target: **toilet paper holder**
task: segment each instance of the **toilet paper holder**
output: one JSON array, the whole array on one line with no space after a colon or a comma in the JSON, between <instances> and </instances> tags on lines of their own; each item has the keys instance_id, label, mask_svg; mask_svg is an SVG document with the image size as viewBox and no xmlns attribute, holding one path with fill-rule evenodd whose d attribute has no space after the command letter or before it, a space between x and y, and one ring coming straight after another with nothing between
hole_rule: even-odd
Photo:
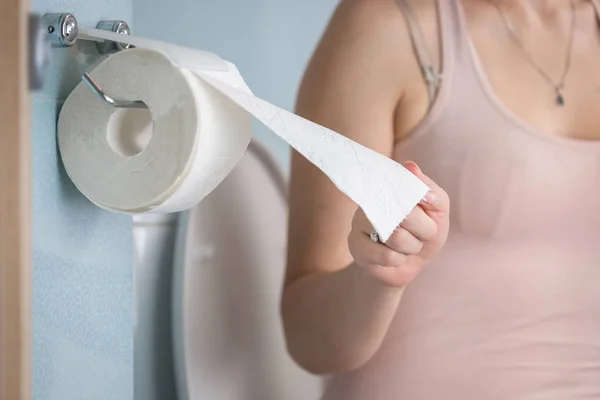
<instances>
[{"instance_id":1,"label":"toilet paper holder","mask_svg":"<svg viewBox=\"0 0 600 400\"><path fill-rule=\"evenodd\" d=\"M79 25L75 16L70 13L46 13L41 18L41 25L45 28L47 38L53 47L71 47L77 42L79 34ZM96 28L124 35L130 35L131 30L126 21L120 20L104 20L97 23ZM127 44L110 41L106 41L96 43L96 47L101 54L109 54L130 48L131 46Z\"/></svg>"},{"instance_id":2,"label":"toilet paper holder","mask_svg":"<svg viewBox=\"0 0 600 400\"><path fill-rule=\"evenodd\" d=\"M30 12L28 24L29 48L28 60L30 89L37 90L43 86L45 75L50 63L50 47L73 47L79 38L79 25L75 16L70 13L47 13L42 15ZM129 35L131 31L127 22L120 20L102 20L96 25L96 29L105 30L125 35ZM130 45L113 41L96 42L96 46L100 54L109 54L130 48ZM106 96L107 100L112 98Z\"/></svg>"},{"instance_id":3,"label":"toilet paper holder","mask_svg":"<svg viewBox=\"0 0 600 400\"><path fill-rule=\"evenodd\" d=\"M79 26L77 20L73 14L67 13L48 13L39 18L38 26L45 27L47 37L42 38L48 41L52 47L70 47L74 45L78 39L79 33ZM105 93L103 89L92 79L88 73L82 75L83 80L103 102L117 108L133 108L148 109L144 102L140 101L128 101L115 99ZM124 35L129 35L131 31L127 23L119 20L119 21L99 21L96 28L113 32ZM118 43L114 41L108 40L96 43L98 51L102 54L108 54L131 48L130 44ZM31 84L36 87L41 86L40 77L41 71L36 74L36 81ZM31 68L35 71L45 69L41 66L35 65L31 63Z\"/></svg>"},{"instance_id":4,"label":"toilet paper holder","mask_svg":"<svg viewBox=\"0 0 600 400\"><path fill-rule=\"evenodd\" d=\"M127 108L148 109L147 105L143 101L137 100L132 101L128 100L123 100L115 99L105 93L103 89L94 81L88 73L84 73L82 76L82 79L90 88L104 103L112 106L116 108Z\"/></svg>"}]
</instances>

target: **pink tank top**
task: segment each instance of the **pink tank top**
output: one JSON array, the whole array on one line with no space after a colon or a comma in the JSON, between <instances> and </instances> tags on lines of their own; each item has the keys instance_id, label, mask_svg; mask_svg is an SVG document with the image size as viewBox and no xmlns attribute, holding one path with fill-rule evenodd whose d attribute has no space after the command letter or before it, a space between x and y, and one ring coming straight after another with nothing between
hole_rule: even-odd
<instances>
[{"instance_id":1,"label":"pink tank top","mask_svg":"<svg viewBox=\"0 0 600 400\"><path fill-rule=\"evenodd\" d=\"M398 161L413 160L435 181L447 191L451 200L451 226L449 238L443 251L406 289L390 328L380 349L366 365L357 371L332 377L324 400L600 400L600 143L559 137L537 130L517 117L499 101L486 78L468 34L465 17L459 0L438 0L442 37L444 71L439 91L427 117L409 136L396 145L394 157Z\"/></svg>"}]
</instances>

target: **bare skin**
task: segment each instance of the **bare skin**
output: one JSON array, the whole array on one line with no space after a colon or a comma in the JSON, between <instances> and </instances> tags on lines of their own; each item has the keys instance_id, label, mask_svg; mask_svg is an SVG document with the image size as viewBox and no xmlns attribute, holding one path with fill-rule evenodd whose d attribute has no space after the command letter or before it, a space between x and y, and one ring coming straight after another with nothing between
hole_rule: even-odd
<instances>
[{"instance_id":1,"label":"bare skin","mask_svg":"<svg viewBox=\"0 0 600 400\"><path fill-rule=\"evenodd\" d=\"M381 344L400 301L403 290L442 248L448 233L449 200L447 194L411 162L404 165L432 188L432 197L418 206L385 245L369 242L368 234L372 228L361 211L316 168L294 152L292 160L288 262L282 302L282 316L289 352L300 365L314 373L335 373L359 368L371 358ZM428 104L427 92L411 44L404 17L393 0L342 0L312 58L300 89L297 107L298 114L334 130L387 156L391 156L394 144L425 116ZM570 71L565 84L565 105L557 108L553 89L523 56L522 50L511 41L497 7L488 0L463 0L470 33L486 73L502 103L524 121L549 135L567 136L575 140L600 140L600 114L597 109L600 98L600 38L595 12L590 1L575 0L577 20ZM571 19L571 8L569 0L496 0L514 25L528 51L549 76L558 81L564 66ZM427 45L436 63L440 64L440 46L434 0L409 0L425 34Z\"/></svg>"}]
</instances>

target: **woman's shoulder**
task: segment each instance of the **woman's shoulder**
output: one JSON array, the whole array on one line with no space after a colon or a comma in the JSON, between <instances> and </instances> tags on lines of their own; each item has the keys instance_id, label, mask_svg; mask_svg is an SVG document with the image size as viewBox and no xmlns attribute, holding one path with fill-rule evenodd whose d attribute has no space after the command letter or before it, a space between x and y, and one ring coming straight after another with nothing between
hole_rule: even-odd
<instances>
[{"instance_id":1,"label":"woman's shoulder","mask_svg":"<svg viewBox=\"0 0 600 400\"><path fill-rule=\"evenodd\" d=\"M401 28L406 26L403 16L403 9L407 8L412 11L425 28L431 26L435 28L437 24L438 1L451 1L449 0L341 0L337 7L337 11L348 12L347 15L355 17L359 21L370 24L371 22L383 23L383 26L378 24L372 28L378 27L385 30L393 26Z\"/></svg>"},{"instance_id":2,"label":"woman's shoulder","mask_svg":"<svg viewBox=\"0 0 600 400\"><path fill-rule=\"evenodd\" d=\"M436 2L449 0L341 0L330 19L316 53L327 49L325 59L347 51L347 56L352 56L353 63L375 65L409 83L421 77L420 69L414 53L412 37L415 24L410 24L406 11L398 2L403 2L407 6L424 38L427 49L431 54L432 62L437 63L437 56L439 44L437 9ZM383 74L380 79L390 81L391 77Z\"/></svg>"},{"instance_id":3,"label":"woman's shoulder","mask_svg":"<svg viewBox=\"0 0 600 400\"><path fill-rule=\"evenodd\" d=\"M344 36L349 40L355 40L374 50L378 50L377 59L393 64L396 70L404 75L410 82L420 78L420 66L415 56L414 39L415 35L419 36L418 42L429 55L432 63L437 67L440 63L439 55L441 46L439 20L439 3L453 0L342 0L339 4L331 21L329 29L333 30L337 27L344 32Z\"/></svg>"}]
</instances>

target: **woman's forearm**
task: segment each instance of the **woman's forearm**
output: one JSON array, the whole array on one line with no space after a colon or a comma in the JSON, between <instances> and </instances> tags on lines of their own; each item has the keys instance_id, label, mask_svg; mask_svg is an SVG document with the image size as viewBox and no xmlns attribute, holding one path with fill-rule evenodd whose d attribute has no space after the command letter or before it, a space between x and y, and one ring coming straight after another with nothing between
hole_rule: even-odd
<instances>
[{"instance_id":1,"label":"woman's forearm","mask_svg":"<svg viewBox=\"0 0 600 400\"><path fill-rule=\"evenodd\" d=\"M309 371L318 374L336 373L355 369L367 362L379 348L393 317L401 297L403 288L389 287L378 281L357 265L353 264L337 272L308 275L298 279L287 286L284 291L282 301L282 316L288 350L297 363Z\"/></svg>"}]
</instances>

